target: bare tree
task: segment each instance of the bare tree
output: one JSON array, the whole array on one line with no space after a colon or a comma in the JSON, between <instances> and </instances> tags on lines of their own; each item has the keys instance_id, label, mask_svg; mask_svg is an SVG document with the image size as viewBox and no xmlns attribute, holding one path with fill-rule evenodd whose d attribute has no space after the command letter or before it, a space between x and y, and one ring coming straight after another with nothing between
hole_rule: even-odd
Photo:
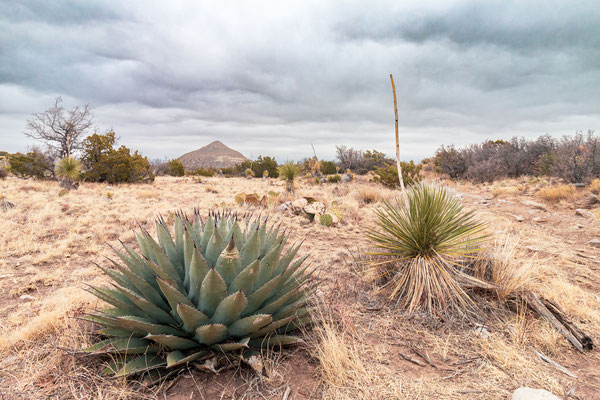
<instances>
[{"instance_id":1,"label":"bare tree","mask_svg":"<svg viewBox=\"0 0 600 400\"><path fill-rule=\"evenodd\" d=\"M86 131L92 126L93 114L88 104L77 106L69 111L65 110L62 104L62 97L56 97L54 106L41 113L34 113L32 119L27 121L27 131L25 135L34 139L44 142L55 156L61 158L69 156L76 150L81 149L81 142Z\"/></svg>"}]
</instances>

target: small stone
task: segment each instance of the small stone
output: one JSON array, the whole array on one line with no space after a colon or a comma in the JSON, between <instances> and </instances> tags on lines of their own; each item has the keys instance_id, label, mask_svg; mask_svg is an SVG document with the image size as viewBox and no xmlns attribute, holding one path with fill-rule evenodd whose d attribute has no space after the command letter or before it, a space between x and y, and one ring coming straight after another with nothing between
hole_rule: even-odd
<instances>
[{"instance_id":1,"label":"small stone","mask_svg":"<svg viewBox=\"0 0 600 400\"><path fill-rule=\"evenodd\" d=\"M525 387L520 387L514 391L512 396L512 400L560 400L560 398L545 390L540 389L536 389Z\"/></svg>"},{"instance_id":2,"label":"small stone","mask_svg":"<svg viewBox=\"0 0 600 400\"><path fill-rule=\"evenodd\" d=\"M537 223L544 223L548 221L545 218L541 217L536 217L532 219L532 222Z\"/></svg>"},{"instance_id":3,"label":"small stone","mask_svg":"<svg viewBox=\"0 0 600 400\"><path fill-rule=\"evenodd\" d=\"M595 247L600 247L600 239L593 239L589 241L588 240L587 244L592 246Z\"/></svg>"},{"instance_id":4,"label":"small stone","mask_svg":"<svg viewBox=\"0 0 600 400\"><path fill-rule=\"evenodd\" d=\"M31 302L32 302L36 300L36 298L30 295L23 295L18 298L22 301Z\"/></svg>"},{"instance_id":5,"label":"small stone","mask_svg":"<svg viewBox=\"0 0 600 400\"><path fill-rule=\"evenodd\" d=\"M583 227L583 225L578 224L571 227L574 229L582 229Z\"/></svg>"},{"instance_id":6,"label":"small stone","mask_svg":"<svg viewBox=\"0 0 600 400\"><path fill-rule=\"evenodd\" d=\"M286 201L288 202L283 203L276 207L276 211L284 212L288 210L291 206L291 201Z\"/></svg>"},{"instance_id":7,"label":"small stone","mask_svg":"<svg viewBox=\"0 0 600 400\"><path fill-rule=\"evenodd\" d=\"M576 215L591 219L595 219L596 218L594 214L590 211L583 209L576 209L575 211Z\"/></svg>"},{"instance_id":8,"label":"small stone","mask_svg":"<svg viewBox=\"0 0 600 400\"><path fill-rule=\"evenodd\" d=\"M538 252L542 250L538 247L534 246L527 246L526 249L533 252Z\"/></svg>"},{"instance_id":9,"label":"small stone","mask_svg":"<svg viewBox=\"0 0 600 400\"><path fill-rule=\"evenodd\" d=\"M534 201L528 200L523 200L521 203L526 206L530 207L544 211L548 211L547 207L544 205L540 203Z\"/></svg>"},{"instance_id":10,"label":"small stone","mask_svg":"<svg viewBox=\"0 0 600 400\"><path fill-rule=\"evenodd\" d=\"M304 207L304 211L309 214L318 215L322 214L324 213L326 208L324 204L316 201L309 204Z\"/></svg>"},{"instance_id":11,"label":"small stone","mask_svg":"<svg viewBox=\"0 0 600 400\"><path fill-rule=\"evenodd\" d=\"M524 217L523 217L519 215L513 215L513 217L514 217L516 221L521 222L525 221L524 220Z\"/></svg>"}]
</instances>

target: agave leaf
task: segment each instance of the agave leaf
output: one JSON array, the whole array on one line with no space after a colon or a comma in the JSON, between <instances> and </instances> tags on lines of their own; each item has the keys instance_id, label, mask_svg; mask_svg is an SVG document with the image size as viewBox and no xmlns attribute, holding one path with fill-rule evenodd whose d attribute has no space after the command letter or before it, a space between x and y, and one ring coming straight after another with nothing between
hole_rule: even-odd
<instances>
[{"instance_id":1,"label":"agave leaf","mask_svg":"<svg viewBox=\"0 0 600 400\"><path fill-rule=\"evenodd\" d=\"M87 291L105 302L114 306L131 314L142 316L146 314L126 297L119 292L104 288L88 288Z\"/></svg>"},{"instance_id":2,"label":"agave leaf","mask_svg":"<svg viewBox=\"0 0 600 400\"><path fill-rule=\"evenodd\" d=\"M171 262L169 258L165 253L158 243L149 235L147 237L147 242L154 254L156 259L155 263L165 274L159 274L160 277L167 281L171 280L175 281L178 286L181 287L183 286L183 281L180 274L178 270ZM151 265L149 265L152 269L156 272L155 268Z\"/></svg>"},{"instance_id":3,"label":"agave leaf","mask_svg":"<svg viewBox=\"0 0 600 400\"><path fill-rule=\"evenodd\" d=\"M201 357L208 355L210 352L206 350L200 350L187 355L180 351L176 351L170 352L167 356L167 368L171 368L186 364L190 362L194 361Z\"/></svg>"},{"instance_id":4,"label":"agave leaf","mask_svg":"<svg viewBox=\"0 0 600 400\"><path fill-rule=\"evenodd\" d=\"M110 338L97 343L83 350L85 353L119 353L134 354L147 353L149 354L158 352L159 348L153 345L147 340L131 337L133 338Z\"/></svg>"},{"instance_id":5,"label":"agave leaf","mask_svg":"<svg viewBox=\"0 0 600 400\"><path fill-rule=\"evenodd\" d=\"M260 239L259 235L258 230L253 230L251 235L250 235L241 251L242 257L242 266L245 267L259 258L260 254Z\"/></svg>"},{"instance_id":6,"label":"agave leaf","mask_svg":"<svg viewBox=\"0 0 600 400\"><path fill-rule=\"evenodd\" d=\"M279 261L277 268L274 273L276 275L280 274L285 270L286 270L298 252L302 244L303 243L300 243L295 246L292 247ZM303 258L306 259L307 255Z\"/></svg>"},{"instance_id":7,"label":"agave leaf","mask_svg":"<svg viewBox=\"0 0 600 400\"><path fill-rule=\"evenodd\" d=\"M194 336L195 340L202 344L211 345L222 341L226 339L227 335L227 326L220 324L209 324L198 327Z\"/></svg>"},{"instance_id":8,"label":"agave leaf","mask_svg":"<svg viewBox=\"0 0 600 400\"><path fill-rule=\"evenodd\" d=\"M152 270L148 265L145 260L150 258L143 255L141 256L135 252L128 246L124 242L120 242L127 254L126 255L116 249L113 250L125 264L129 269L133 273L143 278L143 280L157 289L156 281L155 283L154 279L154 274Z\"/></svg>"},{"instance_id":9,"label":"agave leaf","mask_svg":"<svg viewBox=\"0 0 600 400\"><path fill-rule=\"evenodd\" d=\"M219 256L224 249L226 245L223 237L218 229L215 229L212 237L207 246L206 252L204 253L206 261L209 267L214 267Z\"/></svg>"},{"instance_id":10,"label":"agave leaf","mask_svg":"<svg viewBox=\"0 0 600 400\"><path fill-rule=\"evenodd\" d=\"M184 333L172 327L165 325L160 325L152 323L140 318L131 316L132 317L118 317L117 320L121 322L123 327L135 330L137 332L141 332L150 334L155 335L163 335L185 336Z\"/></svg>"},{"instance_id":11,"label":"agave leaf","mask_svg":"<svg viewBox=\"0 0 600 400\"><path fill-rule=\"evenodd\" d=\"M249 338L245 338L237 342L231 343L215 344L211 346L211 350L212 349L222 352L229 352L238 350L249 347L248 346Z\"/></svg>"},{"instance_id":12,"label":"agave leaf","mask_svg":"<svg viewBox=\"0 0 600 400\"><path fill-rule=\"evenodd\" d=\"M194 305L184 294L174 287L168 283L157 277L157 281L164 295L169 303L171 311L171 315L178 321L176 322L181 322L178 314L176 311L177 305L181 303L182 304L194 307Z\"/></svg>"},{"instance_id":13,"label":"agave leaf","mask_svg":"<svg viewBox=\"0 0 600 400\"><path fill-rule=\"evenodd\" d=\"M183 233L183 242L184 240L183 249L184 271L184 281L183 283L185 288L189 291L190 283L190 267L194 249L194 244L192 236L189 229L185 229Z\"/></svg>"},{"instance_id":14,"label":"agave leaf","mask_svg":"<svg viewBox=\"0 0 600 400\"><path fill-rule=\"evenodd\" d=\"M258 280L260 269L260 262L261 261L257 260L247 266L238 274L229 287L228 291L230 294L238 291L242 290L246 296L250 294L251 290L254 286L255 281Z\"/></svg>"},{"instance_id":15,"label":"agave leaf","mask_svg":"<svg viewBox=\"0 0 600 400\"><path fill-rule=\"evenodd\" d=\"M287 301L300 292L301 295L301 289L292 289L278 298L270 300L261 308L256 312L262 314L273 314L287 303Z\"/></svg>"},{"instance_id":16,"label":"agave leaf","mask_svg":"<svg viewBox=\"0 0 600 400\"><path fill-rule=\"evenodd\" d=\"M161 367L166 366L166 360L163 359L156 355L145 354L131 360L127 362L122 368L116 371L113 371L115 377L121 377L131 375L136 373L143 372Z\"/></svg>"},{"instance_id":17,"label":"agave leaf","mask_svg":"<svg viewBox=\"0 0 600 400\"><path fill-rule=\"evenodd\" d=\"M164 253L167 257L170 263L178 273L179 277L183 280L183 267L181 262L179 256L176 246L166 225L163 221L156 220L156 228L160 246L162 249L161 253L165 252ZM157 258L160 262L160 259L157 255Z\"/></svg>"},{"instance_id":18,"label":"agave leaf","mask_svg":"<svg viewBox=\"0 0 600 400\"><path fill-rule=\"evenodd\" d=\"M245 310L243 311L242 316L247 316L253 313L258 310L270 294L281 278L281 276L275 277L253 292L248 296L248 304Z\"/></svg>"},{"instance_id":19,"label":"agave leaf","mask_svg":"<svg viewBox=\"0 0 600 400\"><path fill-rule=\"evenodd\" d=\"M215 230L215 222L212 216L209 216L205 224L204 225L204 229L202 235L199 249L202 254L206 254L206 250Z\"/></svg>"},{"instance_id":20,"label":"agave leaf","mask_svg":"<svg viewBox=\"0 0 600 400\"><path fill-rule=\"evenodd\" d=\"M288 324L296 318L296 314L291 316L275 321L269 324L255 332L249 337L253 338L259 338L265 336L270 333Z\"/></svg>"},{"instance_id":21,"label":"agave leaf","mask_svg":"<svg viewBox=\"0 0 600 400\"><path fill-rule=\"evenodd\" d=\"M235 246L235 243L233 239L231 239L228 245L219 256L217 260L215 268L219 273L228 285L234 280L241 270L241 258L239 252Z\"/></svg>"},{"instance_id":22,"label":"agave leaf","mask_svg":"<svg viewBox=\"0 0 600 400\"><path fill-rule=\"evenodd\" d=\"M244 318L238 320L229 326L228 330L230 335L236 337L241 337L246 336L255 332L272 322L272 316L267 314L256 314L251 316Z\"/></svg>"},{"instance_id":23,"label":"agave leaf","mask_svg":"<svg viewBox=\"0 0 600 400\"><path fill-rule=\"evenodd\" d=\"M184 323L183 327L186 332L190 333L194 333L197 328L202 325L206 324L211 320L205 314L193 307L188 306L183 304L178 304L176 309L178 314Z\"/></svg>"},{"instance_id":24,"label":"agave leaf","mask_svg":"<svg viewBox=\"0 0 600 400\"><path fill-rule=\"evenodd\" d=\"M218 323L228 325L239 319L242 312L248 304L246 297L241 290L228 296L221 301L217 307L211 319L211 323Z\"/></svg>"},{"instance_id":25,"label":"agave leaf","mask_svg":"<svg viewBox=\"0 0 600 400\"><path fill-rule=\"evenodd\" d=\"M139 292L136 286L124 275L115 271L109 269L96 264L97 267L119 285L127 288L135 292ZM117 264L115 262L109 259L113 264Z\"/></svg>"},{"instance_id":26,"label":"agave leaf","mask_svg":"<svg viewBox=\"0 0 600 400\"><path fill-rule=\"evenodd\" d=\"M303 307L306 303L306 299L303 299L293 303L285 306L273 315L273 320L276 321L286 318L292 315L295 315L299 309Z\"/></svg>"},{"instance_id":27,"label":"agave leaf","mask_svg":"<svg viewBox=\"0 0 600 400\"><path fill-rule=\"evenodd\" d=\"M140 250L143 256L147 259L149 259L156 263L157 261L156 257L155 257L154 253L148 243L147 238L150 235L145 231L143 229L141 234L137 233L135 233L136 239L140 248Z\"/></svg>"},{"instance_id":28,"label":"agave leaf","mask_svg":"<svg viewBox=\"0 0 600 400\"><path fill-rule=\"evenodd\" d=\"M256 283L256 288L261 286L272 278L275 270L278 264L279 259L282 249L282 245L280 244L271 249L260 261L260 273L258 281Z\"/></svg>"},{"instance_id":29,"label":"agave leaf","mask_svg":"<svg viewBox=\"0 0 600 400\"><path fill-rule=\"evenodd\" d=\"M178 213L175 217L175 246L177 250L178 257L180 265L185 269L184 256L184 240L183 235L184 227L183 223L182 218L184 218L182 214ZM184 272L185 270L181 271Z\"/></svg>"},{"instance_id":30,"label":"agave leaf","mask_svg":"<svg viewBox=\"0 0 600 400\"><path fill-rule=\"evenodd\" d=\"M281 279L278 284L273 290L272 298L277 296L282 290L282 288L292 280L290 279L298 270L309 255L305 255L295 261L286 269L281 273ZM283 291L287 293L287 290Z\"/></svg>"},{"instance_id":31,"label":"agave leaf","mask_svg":"<svg viewBox=\"0 0 600 400\"><path fill-rule=\"evenodd\" d=\"M235 221L232 227L233 234L232 235L235 245L239 252L243 247L245 242L245 238L237 221Z\"/></svg>"},{"instance_id":32,"label":"agave leaf","mask_svg":"<svg viewBox=\"0 0 600 400\"><path fill-rule=\"evenodd\" d=\"M139 296L133 292L121 287L117 287L118 290L130 299L133 303L147 314L151 319L160 323L169 324L178 322L170 314L161 308L143 298Z\"/></svg>"},{"instance_id":33,"label":"agave leaf","mask_svg":"<svg viewBox=\"0 0 600 400\"><path fill-rule=\"evenodd\" d=\"M294 336L280 335L273 335L273 336L262 338L251 339L248 346L255 347L261 347L265 348L270 347L274 347L304 343L300 338Z\"/></svg>"},{"instance_id":34,"label":"agave leaf","mask_svg":"<svg viewBox=\"0 0 600 400\"><path fill-rule=\"evenodd\" d=\"M144 339L151 340L164 346L172 350L187 350L196 348L201 346L200 344L192 340L172 335L147 335Z\"/></svg>"},{"instance_id":35,"label":"agave leaf","mask_svg":"<svg viewBox=\"0 0 600 400\"><path fill-rule=\"evenodd\" d=\"M200 310L207 315L212 316L217 306L227 295L227 285L218 272L213 267L207 274L202 282L198 306Z\"/></svg>"},{"instance_id":36,"label":"agave leaf","mask_svg":"<svg viewBox=\"0 0 600 400\"><path fill-rule=\"evenodd\" d=\"M114 265L116 269L117 268L126 276L136 289L135 291L138 295L142 295L156 305L165 310L168 310L168 306L164 301L162 297L157 290L141 277L121 266L115 262L113 260L109 259ZM151 280L155 281L154 276Z\"/></svg>"},{"instance_id":37,"label":"agave leaf","mask_svg":"<svg viewBox=\"0 0 600 400\"><path fill-rule=\"evenodd\" d=\"M188 296L195 304L199 304L199 299L201 288L202 283L204 279L208 273L210 269L207 264L204 258L198 249L195 246L194 248L190 265L190 278Z\"/></svg>"},{"instance_id":38,"label":"agave leaf","mask_svg":"<svg viewBox=\"0 0 600 400\"><path fill-rule=\"evenodd\" d=\"M132 332L126 329L118 328L107 327L97 331L97 333L104 336L115 337L123 338L142 336L142 334L135 334Z\"/></svg>"}]
</instances>

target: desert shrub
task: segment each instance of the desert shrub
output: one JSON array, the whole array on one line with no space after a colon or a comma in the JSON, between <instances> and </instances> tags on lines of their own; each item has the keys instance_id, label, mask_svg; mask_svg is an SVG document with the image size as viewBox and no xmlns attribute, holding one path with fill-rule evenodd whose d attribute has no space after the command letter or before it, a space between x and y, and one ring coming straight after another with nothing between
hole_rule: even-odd
<instances>
[{"instance_id":1,"label":"desert shrub","mask_svg":"<svg viewBox=\"0 0 600 400\"><path fill-rule=\"evenodd\" d=\"M337 168L334 162L332 161L328 161L322 160L320 161L321 165L321 173L324 175L329 175L336 174L337 172Z\"/></svg>"},{"instance_id":2,"label":"desert shrub","mask_svg":"<svg viewBox=\"0 0 600 400\"><path fill-rule=\"evenodd\" d=\"M349 169L355 171L362 171L361 175L365 174L369 171L373 171L377 167L382 167L394 161L394 160L386 157L385 154L376 150L367 150L365 151L352 148L348 148L345 146L336 146L336 153L338 160L338 164L343 171Z\"/></svg>"},{"instance_id":3,"label":"desert shrub","mask_svg":"<svg viewBox=\"0 0 600 400\"><path fill-rule=\"evenodd\" d=\"M116 143L116 137L114 132L109 132L104 135L94 134L86 138L83 142L83 154L82 161L84 168L84 179L89 181L113 183L132 183L149 182L154 181L154 175L148 159L140 154L136 151L132 154L129 148L122 146L117 149L113 147Z\"/></svg>"},{"instance_id":4,"label":"desert shrub","mask_svg":"<svg viewBox=\"0 0 600 400\"><path fill-rule=\"evenodd\" d=\"M229 177L233 176L235 173L235 167L226 167L221 169L221 172L224 176Z\"/></svg>"},{"instance_id":5,"label":"desert shrub","mask_svg":"<svg viewBox=\"0 0 600 400\"><path fill-rule=\"evenodd\" d=\"M214 176L215 172L214 169L210 168L206 169L202 168L198 168L192 173L195 175L207 177L211 177Z\"/></svg>"},{"instance_id":6,"label":"desert shrub","mask_svg":"<svg viewBox=\"0 0 600 400\"><path fill-rule=\"evenodd\" d=\"M57 162L55 168L56 175L62 187L66 189L71 189L76 186L77 182L81 179L82 169L81 162L73 157L64 157Z\"/></svg>"},{"instance_id":7,"label":"desert shrub","mask_svg":"<svg viewBox=\"0 0 600 400\"><path fill-rule=\"evenodd\" d=\"M337 183L341 181L341 176L338 174L334 175L332 175L327 177L327 182L332 183Z\"/></svg>"},{"instance_id":8,"label":"desert shrub","mask_svg":"<svg viewBox=\"0 0 600 400\"><path fill-rule=\"evenodd\" d=\"M253 171L255 176L262 176L264 171L268 171L269 176L274 178L278 178L278 165L277 161L273 158L269 156L259 156L256 160L252 162L250 167Z\"/></svg>"},{"instance_id":9,"label":"desert shrub","mask_svg":"<svg viewBox=\"0 0 600 400\"><path fill-rule=\"evenodd\" d=\"M408 190L406 201L386 202L376 213L377 228L367 229L367 236L372 242L374 249L370 254L375 257L369 265L377 270L377 276L382 276L390 290L390 298L395 299L410 312L421 309L431 314L439 314L453 309L462 312L472 308L473 302L466 292L462 289L460 282L471 278L462 271L462 264L477 257L486 238L483 224L477 221L472 211L465 211L459 200L449 194L444 188L423 184L416 184Z\"/></svg>"},{"instance_id":10,"label":"desert shrub","mask_svg":"<svg viewBox=\"0 0 600 400\"><path fill-rule=\"evenodd\" d=\"M36 150L34 150L24 154L17 152L8 156L9 168L10 172L20 178L50 179L54 177L54 170L52 161L43 152Z\"/></svg>"},{"instance_id":11,"label":"desert shrub","mask_svg":"<svg viewBox=\"0 0 600 400\"><path fill-rule=\"evenodd\" d=\"M568 200L572 199L575 194L575 187L568 185L559 185L555 186L550 186L541 188L537 193L537 196L543 200L549 203L557 203L564 200Z\"/></svg>"},{"instance_id":12,"label":"desert shrub","mask_svg":"<svg viewBox=\"0 0 600 400\"><path fill-rule=\"evenodd\" d=\"M165 166L164 173L167 175L173 176L180 177L185 175L185 170L183 165L180 160L175 159L171 159L173 160L168 161Z\"/></svg>"},{"instance_id":13,"label":"desert shrub","mask_svg":"<svg viewBox=\"0 0 600 400\"><path fill-rule=\"evenodd\" d=\"M164 221L157 221L157 241L144 230L137 234L140 252L135 251L124 244L124 251L115 252L124 264L115 263L102 270L115 281L116 290L109 288L90 288L90 292L113 307L88 314L85 318L103 326L103 333L107 338L84 350L89 353L103 353L113 355L114 362L109 365L107 372L117 376L123 376L157 370L162 376L195 360L225 353L240 357L241 351L266 349L302 342L296 337L287 334L309 323L307 302L313 290L305 285L309 276L301 266L305 256L294 261L299 245L282 254L287 235L259 220L238 221L234 215L213 214L204 225L198 215L191 221L184 216L176 214L174 232L170 232Z\"/></svg>"},{"instance_id":14,"label":"desert shrub","mask_svg":"<svg viewBox=\"0 0 600 400\"><path fill-rule=\"evenodd\" d=\"M356 193L356 197L359 203L366 205L367 204L372 204L381 201L382 197L379 191L373 188L369 187L364 187L358 189Z\"/></svg>"},{"instance_id":15,"label":"desert shrub","mask_svg":"<svg viewBox=\"0 0 600 400\"><path fill-rule=\"evenodd\" d=\"M278 176L282 179L286 181L286 190L289 192L293 192L294 188L294 181L296 177L300 174L300 168L293 162L289 161L284 164L278 168Z\"/></svg>"},{"instance_id":16,"label":"desert shrub","mask_svg":"<svg viewBox=\"0 0 600 400\"><path fill-rule=\"evenodd\" d=\"M395 164L386 164L382 167L376 167L374 181L382 184L387 187L394 188L400 185L397 168ZM422 164L415 164L412 160L409 162L401 162L402 175L405 185L409 186L419 182L422 178L420 175Z\"/></svg>"},{"instance_id":17,"label":"desert shrub","mask_svg":"<svg viewBox=\"0 0 600 400\"><path fill-rule=\"evenodd\" d=\"M245 174L247 178L251 178L255 176L255 175L254 171L250 168L247 168L245 172Z\"/></svg>"}]
</instances>

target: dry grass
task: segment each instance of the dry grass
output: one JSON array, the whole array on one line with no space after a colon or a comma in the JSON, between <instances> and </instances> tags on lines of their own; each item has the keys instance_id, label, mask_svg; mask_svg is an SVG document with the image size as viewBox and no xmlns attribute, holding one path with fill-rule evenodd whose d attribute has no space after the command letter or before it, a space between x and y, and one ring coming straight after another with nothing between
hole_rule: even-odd
<instances>
[{"instance_id":1,"label":"dry grass","mask_svg":"<svg viewBox=\"0 0 600 400\"><path fill-rule=\"evenodd\" d=\"M556 186L542 187L537 193L537 196L544 201L553 204L558 203L562 201L569 201L573 200L576 192L575 187L568 185L558 185Z\"/></svg>"},{"instance_id":2,"label":"dry grass","mask_svg":"<svg viewBox=\"0 0 600 400\"><path fill-rule=\"evenodd\" d=\"M600 179L594 179L591 183L589 187L589 189L593 194L600 195Z\"/></svg>"},{"instance_id":3,"label":"dry grass","mask_svg":"<svg viewBox=\"0 0 600 400\"><path fill-rule=\"evenodd\" d=\"M383 200L382 192L376 188L370 187L361 187L356 190L355 196L359 203L364 205L377 203Z\"/></svg>"}]
</instances>

